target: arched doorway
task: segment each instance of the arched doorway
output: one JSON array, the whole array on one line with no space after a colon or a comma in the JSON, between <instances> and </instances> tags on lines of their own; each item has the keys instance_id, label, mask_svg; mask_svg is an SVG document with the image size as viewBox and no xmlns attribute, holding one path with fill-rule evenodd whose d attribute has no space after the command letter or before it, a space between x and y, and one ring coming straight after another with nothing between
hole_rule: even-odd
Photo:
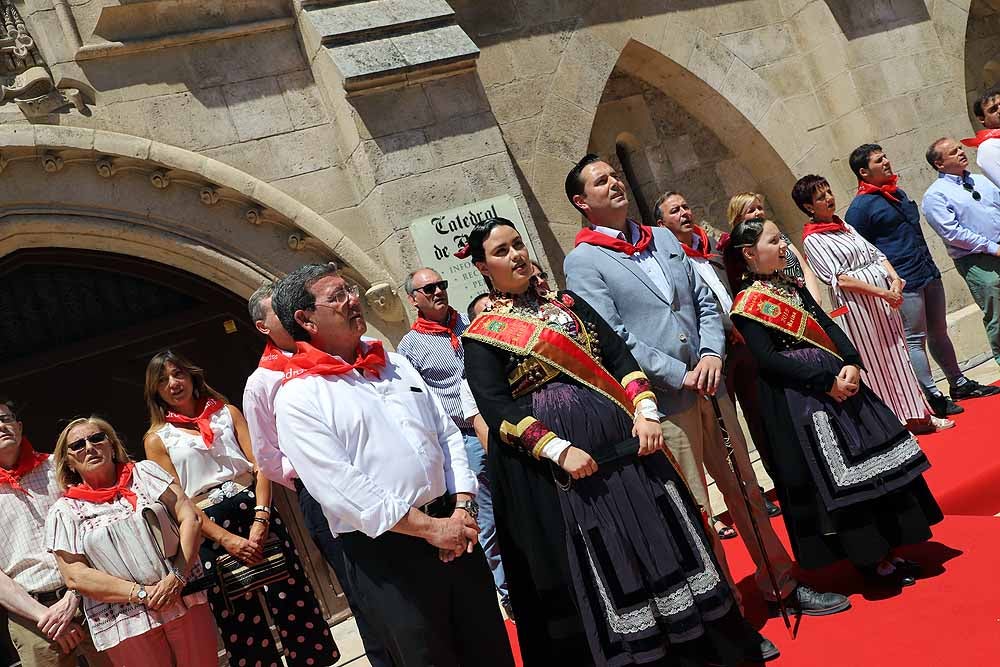
<instances>
[{"instance_id":1,"label":"arched doorway","mask_svg":"<svg viewBox=\"0 0 1000 667\"><path fill-rule=\"evenodd\" d=\"M71 418L91 414L103 415L121 432L132 455L142 457L142 437L148 423L142 395L144 367L151 355L170 346L205 368L211 382L239 407L245 377L254 366L262 343L246 312L245 301L207 281L165 265L121 255L84 250L34 249L18 251L0 260L0 280L5 287L0 296L0 348L6 351L0 362L0 392L15 399L35 447L50 452L60 429Z\"/></svg>"},{"instance_id":2,"label":"arched doorway","mask_svg":"<svg viewBox=\"0 0 1000 667\"><path fill-rule=\"evenodd\" d=\"M204 368L210 383L240 408L246 378L256 366L264 341L250 321L245 299L202 277L158 262L115 253L63 248L31 248L18 250L0 258L0 394L16 401L26 434L37 450L51 452L60 429L73 417L95 414L107 418L122 436L133 458L143 459L142 438L148 424L143 396L144 371L150 357L168 346ZM276 486L275 503L287 520L304 566L330 622L339 620L351 614L341 588L302 526L294 495ZM3 629L0 638L0 666L16 659Z\"/></svg>"}]
</instances>

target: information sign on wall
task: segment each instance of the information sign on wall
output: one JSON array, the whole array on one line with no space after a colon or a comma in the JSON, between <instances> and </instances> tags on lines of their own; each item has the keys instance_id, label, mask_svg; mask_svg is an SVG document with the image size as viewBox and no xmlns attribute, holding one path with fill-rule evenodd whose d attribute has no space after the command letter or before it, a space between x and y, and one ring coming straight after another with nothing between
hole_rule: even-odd
<instances>
[{"instance_id":1,"label":"information sign on wall","mask_svg":"<svg viewBox=\"0 0 1000 667\"><path fill-rule=\"evenodd\" d=\"M469 259L462 260L454 257L454 253L466 244L468 235L476 223L494 217L505 218L513 222L525 242L532 260L537 257L514 198L508 194L498 197L477 202L420 218L411 222L409 228L422 265L433 268L449 281L449 299L451 306L464 313L471 299L487 290L482 277Z\"/></svg>"}]
</instances>

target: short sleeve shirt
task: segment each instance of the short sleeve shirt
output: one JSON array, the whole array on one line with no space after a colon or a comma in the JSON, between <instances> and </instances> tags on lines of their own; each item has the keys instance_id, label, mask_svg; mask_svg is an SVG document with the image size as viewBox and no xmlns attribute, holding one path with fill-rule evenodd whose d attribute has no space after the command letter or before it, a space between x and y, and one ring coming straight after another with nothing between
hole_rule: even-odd
<instances>
[{"instance_id":1,"label":"short sleeve shirt","mask_svg":"<svg viewBox=\"0 0 1000 667\"><path fill-rule=\"evenodd\" d=\"M20 482L26 493L6 485L0 486L0 523L5 537L0 542L0 567L4 573L29 593L37 593L53 591L64 585L55 560L47 550L44 534L45 521L51 507L63 495L56 480L54 464L51 457L23 477Z\"/></svg>"}]
</instances>

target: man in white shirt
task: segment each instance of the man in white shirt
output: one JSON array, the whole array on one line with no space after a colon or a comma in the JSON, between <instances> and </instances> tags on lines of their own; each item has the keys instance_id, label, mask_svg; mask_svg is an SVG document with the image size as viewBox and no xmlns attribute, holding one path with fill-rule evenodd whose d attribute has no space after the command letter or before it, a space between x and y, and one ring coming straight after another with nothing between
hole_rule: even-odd
<instances>
[{"instance_id":1,"label":"man in white shirt","mask_svg":"<svg viewBox=\"0 0 1000 667\"><path fill-rule=\"evenodd\" d=\"M1000 86L989 89L972 105L974 114L985 129L977 132L976 137L961 140L964 145L977 149L976 163L988 179L996 186L1000 188Z\"/></svg>"},{"instance_id":2,"label":"man in white shirt","mask_svg":"<svg viewBox=\"0 0 1000 667\"><path fill-rule=\"evenodd\" d=\"M49 508L63 493L56 480L54 463L48 455L36 453L23 435L23 425L18 418L10 401L0 399L0 521L5 535L0 542L0 603L10 614L8 628L23 667L74 667L78 656L86 657L91 667L110 667L110 660L95 649L78 613L80 597L66 589L53 556L46 550L44 528Z\"/></svg>"},{"instance_id":3,"label":"man in white shirt","mask_svg":"<svg viewBox=\"0 0 1000 667\"><path fill-rule=\"evenodd\" d=\"M362 609L351 602L355 597L346 573L341 545L333 535L320 506L303 486L291 463L281 450L274 415L274 399L284 377L288 362L295 350L295 342L280 323L272 307L273 283L267 282L256 290L248 300L249 313L258 331L267 338L267 344L262 354L258 367L247 379L243 397L243 408L251 436L252 447L259 472L272 481L297 491L299 506L307 530L335 574L352 609L368 660L373 667L393 667L393 663L386 651L381 639L368 622Z\"/></svg>"},{"instance_id":4,"label":"man in white shirt","mask_svg":"<svg viewBox=\"0 0 1000 667\"><path fill-rule=\"evenodd\" d=\"M361 309L358 286L350 285L329 265L307 265L289 274L276 285L272 304L283 326L298 343L274 405L280 445L343 545L348 579L365 614L381 636L394 662L402 667L421 665L510 667L514 661L498 608L492 579L478 540L476 479L469 468L461 433L419 374L403 356L385 352L380 341L362 341L367 326Z\"/></svg>"}]
</instances>

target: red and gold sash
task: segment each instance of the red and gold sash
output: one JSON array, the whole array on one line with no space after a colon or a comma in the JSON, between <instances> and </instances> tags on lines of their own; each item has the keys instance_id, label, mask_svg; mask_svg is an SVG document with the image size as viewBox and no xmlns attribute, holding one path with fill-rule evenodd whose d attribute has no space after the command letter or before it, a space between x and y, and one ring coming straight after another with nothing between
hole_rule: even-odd
<instances>
[{"instance_id":1,"label":"red and gold sash","mask_svg":"<svg viewBox=\"0 0 1000 667\"><path fill-rule=\"evenodd\" d=\"M731 315L739 315L781 331L799 340L803 340L840 358L839 352L835 344L816 319L811 316L806 310L782 297L755 284L743 290L735 297Z\"/></svg>"},{"instance_id":2,"label":"red and gold sash","mask_svg":"<svg viewBox=\"0 0 1000 667\"><path fill-rule=\"evenodd\" d=\"M539 359L615 402L629 415L633 415L634 408L623 386L578 343L568 336L537 319L519 316L486 312L475 319L465 331L463 336L500 348L521 356L529 356Z\"/></svg>"}]
</instances>

